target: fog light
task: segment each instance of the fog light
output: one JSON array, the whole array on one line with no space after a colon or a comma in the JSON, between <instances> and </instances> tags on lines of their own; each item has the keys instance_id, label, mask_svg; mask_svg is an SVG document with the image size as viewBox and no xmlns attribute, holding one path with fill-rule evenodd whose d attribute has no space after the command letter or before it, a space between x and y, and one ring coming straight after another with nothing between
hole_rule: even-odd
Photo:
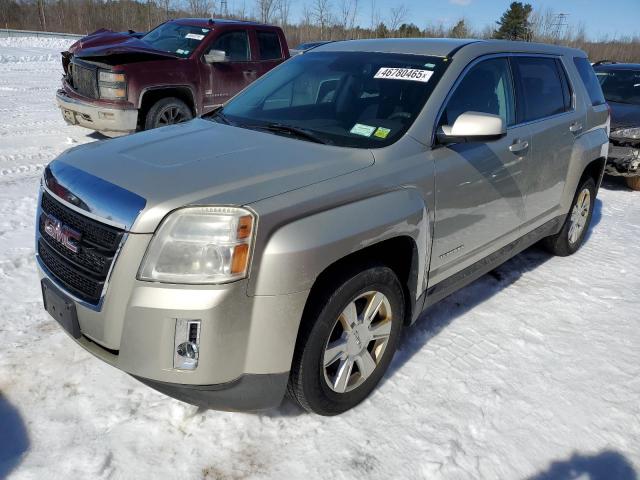
<instances>
[{"instance_id":1,"label":"fog light","mask_svg":"<svg viewBox=\"0 0 640 480\"><path fill-rule=\"evenodd\" d=\"M200 320L182 319L176 319L175 335L174 340L174 358L173 367L177 369L192 370L196 368L198 364L199 352Z\"/></svg>"}]
</instances>

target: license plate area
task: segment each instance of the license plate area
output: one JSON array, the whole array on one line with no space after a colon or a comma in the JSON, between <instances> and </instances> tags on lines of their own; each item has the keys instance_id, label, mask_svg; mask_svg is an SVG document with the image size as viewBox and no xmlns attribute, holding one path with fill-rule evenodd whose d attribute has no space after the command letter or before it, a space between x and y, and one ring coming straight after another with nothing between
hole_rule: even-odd
<instances>
[{"instance_id":1,"label":"license plate area","mask_svg":"<svg viewBox=\"0 0 640 480\"><path fill-rule=\"evenodd\" d=\"M81 334L75 303L61 292L50 280L45 278L41 280L41 285L45 310L71 335L75 338L80 338Z\"/></svg>"}]
</instances>

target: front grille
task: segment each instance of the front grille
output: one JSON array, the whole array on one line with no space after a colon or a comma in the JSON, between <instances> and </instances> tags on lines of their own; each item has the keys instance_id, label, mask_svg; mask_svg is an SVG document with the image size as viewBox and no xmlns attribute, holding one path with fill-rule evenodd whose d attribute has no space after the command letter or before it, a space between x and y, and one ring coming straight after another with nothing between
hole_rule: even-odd
<instances>
[{"instance_id":1,"label":"front grille","mask_svg":"<svg viewBox=\"0 0 640 480\"><path fill-rule=\"evenodd\" d=\"M86 68L74 62L71 66L72 79L74 88L81 95L91 98L98 98L98 93L97 80L96 76L97 72L95 69Z\"/></svg>"},{"instance_id":2,"label":"front grille","mask_svg":"<svg viewBox=\"0 0 640 480\"><path fill-rule=\"evenodd\" d=\"M112 264L123 237L124 231L101 223L91 219L65 206L59 202L47 192L42 193L41 212L38 224L40 235L37 248L39 256L44 264L58 281L73 294L84 301L96 305L99 301ZM77 252L74 252L46 233L44 227L46 214L58 220L66 226L81 234Z\"/></svg>"}]
</instances>

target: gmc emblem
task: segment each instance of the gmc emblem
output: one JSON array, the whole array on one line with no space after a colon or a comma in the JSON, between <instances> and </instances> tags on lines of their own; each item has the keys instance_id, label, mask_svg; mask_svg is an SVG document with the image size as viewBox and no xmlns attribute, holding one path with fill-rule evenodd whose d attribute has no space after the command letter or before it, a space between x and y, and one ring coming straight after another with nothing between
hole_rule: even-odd
<instances>
[{"instance_id":1,"label":"gmc emblem","mask_svg":"<svg viewBox=\"0 0 640 480\"><path fill-rule=\"evenodd\" d=\"M81 234L64 224L55 217L45 213L44 216L44 230L46 234L69 250L74 253L78 253Z\"/></svg>"}]
</instances>

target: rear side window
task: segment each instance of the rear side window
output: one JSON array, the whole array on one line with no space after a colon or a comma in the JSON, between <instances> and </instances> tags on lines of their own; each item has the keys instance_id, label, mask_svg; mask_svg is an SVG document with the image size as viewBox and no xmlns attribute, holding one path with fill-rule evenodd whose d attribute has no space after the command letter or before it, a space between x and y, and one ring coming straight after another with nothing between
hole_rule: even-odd
<instances>
[{"instance_id":1,"label":"rear side window","mask_svg":"<svg viewBox=\"0 0 640 480\"><path fill-rule=\"evenodd\" d=\"M600 105L606 102L599 82L593 69L593 68L587 59L583 57L574 57L574 63L591 100L593 106Z\"/></svg>"},{"instance_id":2,"label":"rear side window","mask_svg":"<svg viewBox=\"0 0 640 480\"><path fill-rule=\"evenodd\" d=\"M274 32L262 31L258 31L257 36L260 56L261 60L270 60L282 58L282 54L280 42L278 34Z\"/></svg>"},{"instance_id":3,"label":"rear side window","mask_svg":"<svg viewBox=\"0 0 640 480\"><path fill-rule=\"evenodd\" d=\"M440 125L453 125L458 116L463 113L471 111L492 114L502 117L506 125L513 125L515 116L514 112L513 91L508 61L506 58L496 58L480 62L471 68L460 83L449 100L441 118Z\"/></svg>"},{"instance_id":4,"label":"rear side window","mask_svg":"<svg viewBox=\"0 0 640 480\"><path fill-rule=\"evenodd\" d=\"M531 57L512 57L512 63L518 94L518 123L532 121L567 111L566 90L555 59L544 57L537 58Z\"/></svg>"}]
</instances>

